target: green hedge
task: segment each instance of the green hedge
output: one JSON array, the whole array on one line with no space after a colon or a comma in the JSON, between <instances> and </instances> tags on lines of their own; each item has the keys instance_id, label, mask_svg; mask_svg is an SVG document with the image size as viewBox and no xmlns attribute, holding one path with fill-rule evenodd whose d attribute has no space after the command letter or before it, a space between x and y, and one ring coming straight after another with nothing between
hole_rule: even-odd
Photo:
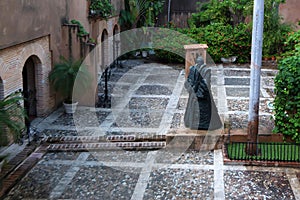
<instances>
[{"instance_id":1,"label":"green hedge","mask_svg":"<svg viewBox=\"0 0 300 200\"><path fill-rule=\"evenodd\" d=\"M207 49L214 61L218 63L221 56L224 55L224 57L234 55L239 56L237 62L242 63L249 62L250 52L252 22L246 24L251 18L253 11L253 1L243 0L229 0L223 1L215 0L211 0L204 4L200 2L199 7L199 12L193 14L189 20L189 26L192 28L204 27L200 30L206 33L197 39L201 42L205 42L214 49ZM282 23L282 18L279 14L277 9L280 4L285 2L285 0L265 0L264 19L263 51L263 57L278 56L283 50L283 44L286 40L286 35L293 30L289 24Z\"/></svg>"},{"instance_id":2,"label":"green hedge","mask_svg":"<svg viewBox=\"0 0 300 200\"><path fill-rule=\"evenodd\" d=\"M219 63L221 62L221 57L226 58L232 56L238 56L237 62L242 63L246 63L250 61L251 51L251 32L247 24L242 23L234 27L228 24L217 23L213 23L205 27L194 28L188 29L176 29L179 31L186 34L191 38L195 40L199 43L204 43L208 45L208 52L214 61L214 62Z\"/></svg>"},{"instance_id":3,"label":"green hedge","mask_svg":"<svg viewBox=\"0 0 300 200\"><path fill-rule=\"evenodd\" d=\"M155 55L161 60L159 61L170 63L184 63L185 59L185 54L184 45L197 43L197 41L187 35L180 32L176 29L159 29L153 36L153 47L155 50Z\"/></svg>"},{"instance_id":4,"label":"green hedge","mask_svg":"<svg viewBox=\"0 0 300 200\"><path fill-rule=\"evenodd\" d=\"M238 56L237 63L247 63L250 61L251 51L251 32L248 25L243 23L240 24L235 27L227 24L227 25L220 23L214 23L205 27L185 29L177 28L172 28L168 31L156 34L154 39L155 43L154 45L156 49L156 56L163 61L170 62L177 62L184 63L184 52L183 45L197 43L207 44L209 48L208 49L208 53L212 58L214 62L219 63L221 62L221 57L226 58L232 56Z\"/></svg>"},{"instance_id":5,"label":"green hedge","mask_svg":"<svg viewBox=\"0 0 300 200\"><path fill-rule=\"evenodd\" d=\"M285 52L287 56L280 61L278 65L279 72L275 79L275 91L276 95L275 100L275 125L274 132L278 133L282 133L285 135L291 136L296 142L300 142L300 38L295 40L294 34L289 36L288 42L292 42L295 48L289 49L291 51ZM300 35L299 30L296 34Z\"/></svg>"}]
</instances>

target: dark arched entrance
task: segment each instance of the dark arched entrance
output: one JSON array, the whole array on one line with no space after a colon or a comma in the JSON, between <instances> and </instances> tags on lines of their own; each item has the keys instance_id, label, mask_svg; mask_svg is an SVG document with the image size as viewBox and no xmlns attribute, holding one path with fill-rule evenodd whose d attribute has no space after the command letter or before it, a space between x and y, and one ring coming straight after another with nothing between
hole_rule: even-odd
<instances>
[{"instance_id":1,"label":"dark arched entrance","mask_svg":"<svg viewBox=\"0 0 300 200\"><path fill-rule=\"evenodd\" d=\"M0 100L4 99L4 87L2 78L0 76Z\"/></svg>"},{"instance_id":2,"label":"dark arched entrance","mask_svg":"<svg viewBox=\"0 0 300 200\"><path fill-rule=\"evenodd\" d=\"M36 67L38 59L34 56L30 56L26 61L24 65L22 73L23 81L23 92L25 100L24 102L24 106L30 119L35 118L37 115L37 109L36 90L36 71L37 71Z\"/></svg>"},{"instance_id":3,"label":"dark arched entrance","mask_svg":"<svg viewBox=\"0 0 300 200\"><path fill-rule=\"evenodd\" d=\"M120 50L120 41L119 28L116 24L114 27L113 34L113 61L114 66L117 66L119 64L118 61L119 54Z\"/></svg>"},{"instance_id":4,"label":"dark arched entrance","mask_svg":"<svg viewBox=\"0 0 300 200\"><path fill-rule=\"evenodd\" d=\"M108 55L108 34L107 30L104 29L101 36L101 70L99 71L104 72L102 75L103 76L104 74L104 83L103 94L100 95L98 103L98 107L110 107L110 99L108 95L108 72L109 68L108 64L109 60ZM100 83L101 85L101 82Z\"/></svg>"},{"instance_id":5,"label":"dark arched entrance","mask_svg":"<svg viewBox=\"0 0 300 200\"><path fill-rule=\"evenodd\" d=\"M108 34L107 30L104 29L101 36L101 68L104 69L107 67L108 63Z\"/></svg>"}]
</instances>

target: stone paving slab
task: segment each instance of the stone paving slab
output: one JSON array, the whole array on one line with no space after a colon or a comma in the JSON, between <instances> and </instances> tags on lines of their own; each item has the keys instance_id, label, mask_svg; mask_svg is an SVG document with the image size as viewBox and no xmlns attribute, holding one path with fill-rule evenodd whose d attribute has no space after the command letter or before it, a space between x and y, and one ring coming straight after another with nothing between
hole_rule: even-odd
<instances>
[{"instance_id":1,"label":"stone paving slab","mask_svg":"<svg viewBox=\"0 0 300 200\"><path fill-rule=\"evenodd\" d=\"M90 154L88 158L87 157L87 161L91 161L108 162L115 162L134 163L143 163L147 160L146 159L148 152L146 151L133 151L123 150L119 149L119 150L112 151L98 152L90 152Z\"/></svg>"},{"instance_id":2,"label":"stone paving slab","mask_svg":"<svg viewBox=\"0 0 300 200\"><path fill-rule=\"evenodd\" d=\"M13 190L12 189L6 199L16 200L17 199L48 199L50 195L52 189L54 189L56 185L61 179L68 169L68 166L53 165L47 166L49 165L38 164L23 178Z\"/></svg>"},{"instance_id":3,"label":"stone paving slab","mask_svg":"<svg viewBox=\"0 0 300 200\"><path fill-rule=\"evenodd\" d=\"M151 172L147 187L143 199L162 199L160 200L169 199L213 199L214 194L213 175L214 174L212 170L203 170L181 169L165 169L161 168L159 169L155 169Z\"/></svg>"},{"instance_id":4,"label":"stone paving slab","mask_svg":"<svg viewBox=\"0 0 300 200\"><path fill-rule=\"evenodd\" d=\"M131 173L117 169L109 167L103 166L95 166L91 167L89 166L85 166L80 168L77 172L74 177L66 187L66 188L59 198L64 199L130 199L133 193L138 177L138 173Z\"/></svg>"},{"instance_id":5,"label":"stone paving slab","mask_svg":"<svg viewBox=\"0 0 300 200\"><path fill-rule=\"evenodd\" d=\"M225 191L225 195L226 199L273 199L281 200L284 199L293 199L295 198L291 187L287 178L286 173L282 172L272 172L250 171L240 171L225 171L224 173Z\"/></svg>"},{"instance_id":6,"label":"stone paving slab","mask_svg":"<svg viewBox=\"0 0 300 200\"><path fill-rule=\"evenodd\" d=\"M49 152L46 154L45 154L42 161L39 162L42 163L46 161L57 160L68 160L73 161L71 160L76 160L81 153L82 152L57 152L53 153Z\"/></svg>"}]
</instances>

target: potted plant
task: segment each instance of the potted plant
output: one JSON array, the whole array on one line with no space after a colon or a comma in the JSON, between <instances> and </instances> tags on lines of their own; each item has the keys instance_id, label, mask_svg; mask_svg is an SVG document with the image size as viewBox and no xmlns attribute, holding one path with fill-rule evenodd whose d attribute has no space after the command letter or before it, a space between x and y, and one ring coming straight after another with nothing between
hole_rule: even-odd
<instances>
[{"instance_id":1,"label":"potted plant","mask_svg":"<svg viewBox=\"0 0 300 200\"><path fill-rule=\"evenodd\" d=\"M21 92L18 92L11 94L6 97L5 98L0 100L0 135L1 141L0 146L9 143L8 134L12 134L13 138L13 139L16 143L21 138L22 132L25 128L25 126L24 119L27 117L26 112L22 104L21 104L24 99L21 94Z\"/></svg>"},{"instance_id":2,"label":"potted plant","mask_svg":"<svg viewBox=\"0 0 300 200\"><path fill-rule=\"evenodd\" d=\"M61 94L64 100L63 104L65 108L65 113L71 114L75 112L78 102L74 101L73 100L72 96L74 88L75 80L76 82L76 89L81 91L85 91L88 87L90 83L90 74L87 69L87 67L83 64L82 59L76 60L71 59L67 59L62 56L60 58L60 62L54 65L54 67L49 75L49 80L53 87L55 91Z\"/></svg>"}]
</instances>

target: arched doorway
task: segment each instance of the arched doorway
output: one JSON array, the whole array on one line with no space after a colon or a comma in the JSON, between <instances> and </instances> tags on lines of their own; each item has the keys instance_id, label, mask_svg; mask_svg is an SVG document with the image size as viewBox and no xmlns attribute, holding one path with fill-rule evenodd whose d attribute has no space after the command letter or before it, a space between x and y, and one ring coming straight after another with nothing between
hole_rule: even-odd
<instances>
[{"instance_id":1,"label":"arched doorway","mask_svg":"<svg viewBox=\"0 0 300 200\"><path fill-rule=\"evenodd\" d=\"M4 99L4 87L2 78L0 76L0 100Z\"/></svg>"},{"instance_id":2,"label":"arched doorway","mask_svg":"<svg viewBox=\"0 0 300 200\"><path fill-rule=\"evenodd\" d=\"M108 51L109 53L108 46L108 33L106 29L104 29L101 36L101 72L105 71L103 72L101 80L103 77L104 82L103 89L103 95L100 95L100 98L98 102L98 106L101 107L110 107L110 99L108 95L108 78L109 68L108 64L109 60L108 55L109 57ZM100 83L101 84L102 80Z\"/></svg>"},{"instance_id":3,"label":"arched doorway","mask_svg":"<svg viewBox=\"0 0 300 200\"><path fill-rule=\"evenodd\" d=\"M105 69L107 67L108 63L108 33L106 29L104 29L101 36L101 65L102 69Z\"/></svg>"},{"instance_id":4,"label":"arched doorway","mask_svg":"<svg viewBox=\"0 0 300 200\"><path fill-rule=\"evenodd\" d=\"M37 92L36 85L37 64L39 60L38 58L34 56L30 56L26 61L24 65L22 73L23 81L23 94L25 99L24 104L24 106L30 119L36 118L37 114L37 105L36 90Z\"/></svg>"},{"instance_id":5,"label":"arched doorway","mask_svg":"<svg viewBox=\"0 0 300 200\"><path fill-rule=\"evenodd\" d=\"M116 25L114 26L113 35L113 62L114 66L118 66L119 65L118 60L120 49L120 40L119 29L118 25Z\"/></svg>"}]
</instances>

